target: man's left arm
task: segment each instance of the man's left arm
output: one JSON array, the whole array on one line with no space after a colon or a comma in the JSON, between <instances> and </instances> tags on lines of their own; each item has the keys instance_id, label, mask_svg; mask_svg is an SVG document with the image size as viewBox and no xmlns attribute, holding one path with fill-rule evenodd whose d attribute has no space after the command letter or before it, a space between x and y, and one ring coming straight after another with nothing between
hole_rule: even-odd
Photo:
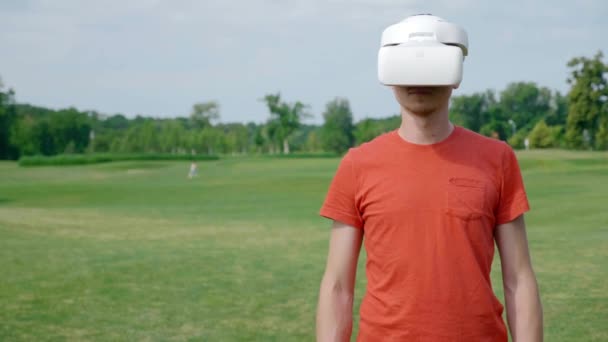
<instances>
[{"instance_id":1,"label":"man's left arm","mask_svg":"<svg viewBox=\"0 0 608 342\"><path fill-rule=\"evenodd\" d=\"M507 312L507 319L513 342L543 341L543 316L537 282L531 263L523 214L514 220L497 226L495 238L500 254L502 270L505 301Z\"/></svg>"}]
</instances>

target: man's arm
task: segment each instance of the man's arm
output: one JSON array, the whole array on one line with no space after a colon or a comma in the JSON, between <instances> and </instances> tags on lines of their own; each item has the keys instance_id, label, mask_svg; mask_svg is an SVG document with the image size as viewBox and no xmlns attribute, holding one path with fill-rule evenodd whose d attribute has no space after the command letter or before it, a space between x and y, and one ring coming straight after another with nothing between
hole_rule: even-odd
<instances>
[{"instance_id":1,"label":"man's arm","mask_svg":"<svg viewBox=\"0 0 608 342\"><path fill-rule=\"evenodd\" d=\"M537 282L531 264L523 215L510 222L497 226L495 236L501 259L504 291L509 328L514 342L543 341L543 316Z\"/></svg>"},{"instance_id":2,"label":"man's arm","mask_svg":"<svg viewBox=\"0 0 608 342\"><path fill-rule=\"evenodd\" d=\"M352 330L352 314L355 280L358 259L363 235L363 231L343 223L334 221L331 233L330 243L326 269L321 283L316 321L316 333L318 342L335 342L350 341Z\"/></svg>"}]
</instances>

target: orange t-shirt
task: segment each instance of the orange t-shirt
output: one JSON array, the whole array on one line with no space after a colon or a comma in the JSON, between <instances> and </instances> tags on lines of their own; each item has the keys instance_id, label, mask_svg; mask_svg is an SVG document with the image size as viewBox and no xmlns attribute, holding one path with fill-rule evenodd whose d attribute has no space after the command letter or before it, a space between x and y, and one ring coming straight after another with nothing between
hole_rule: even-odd
<instances>
[{"instance_id":1,"label":"orange t-shirt","mask_svg":"<svg viewBox=\"0 0 608 342\"><path fill-rule=\"evenodd\" d=\"M447 138L436 144L418 145L404 141L395 130L349 151L340 163L320 212L323 216L364 230L364 246L367 252L366 273L368 279L366 292L361 305L358 341L507 341L507 333L502 317L503 307L494 295L491 284L490 273L494 252L495 226L514 220L529 209L520 170L514 153L508 145L457 126Z\"/></svg>"}]
</instances>

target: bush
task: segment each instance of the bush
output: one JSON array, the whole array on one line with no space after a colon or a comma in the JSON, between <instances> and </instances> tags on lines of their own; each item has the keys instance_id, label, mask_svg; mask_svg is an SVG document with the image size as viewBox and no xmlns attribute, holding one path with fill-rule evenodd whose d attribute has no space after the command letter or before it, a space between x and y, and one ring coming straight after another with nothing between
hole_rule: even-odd
<instances>
[{"instance_id":1,"label":"bush","mask_svg":"<svg viewBox=\"0 0 608 342\"><path fill-rule=\"evenodd\" d=\"M340 156L339 154L333 153L323 152L319 152L321 153L301 153L279 154L275 154L265 155L265 157L272 158L277 158L296 159L303 158L301 159L314 158L336 158Z\"/></svg>"},{"instance_id":2,"label":"bush","mask_svg":"<svg viewBox=\"0 0 608 342\"><path fill-rule=\"evenodd\" d=\"M524 129L520 129L522 130L519 130L507 140L508 143L512 148L517 149L522 149L525 147L524 143L525 139L528 135L528 130Z\"/></svg>"},{"instance_id":3,"label":"bush","mask_svg":"<svg viewBox=\"0 0 608 342\"><path fill-rule=\"evenodd\" d=\"M557 147L558 143L558 139L561 133L562 127L560 126L549 127L544 120L540 120L534 127L530 133L529 137L530 141L530 148L548 148Z\"/></svg>"},{"instance_id":4,"label":"bush","mask_svg":"<svg viewBox=\"0 0 608 342\"><path fill-rule=\"evenodd\" d=\"M182 160L193 161L218 160L220 157L213 155L192 155L184 154L180 155L172 154L69 154L51 156L30 156L19 158L19 165L24 167L33 166L58 166L77 165L92 164L117 161L145 161L168 160Z\"/></svg>"}]
</instances>

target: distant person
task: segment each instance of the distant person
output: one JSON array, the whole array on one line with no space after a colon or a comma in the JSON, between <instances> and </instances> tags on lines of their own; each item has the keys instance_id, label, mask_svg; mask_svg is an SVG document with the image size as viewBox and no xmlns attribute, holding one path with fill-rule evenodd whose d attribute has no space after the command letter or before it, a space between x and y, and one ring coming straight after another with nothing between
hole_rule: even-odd
<instances>
[{"instance_id":1,"label":"distant person","mask_svg":"<svg viewBox=\"0 0 608 342\"><path fill-rule=\"evenodd\" d=\"M525 138L524 143L526 151L527 150L529 150L530 144L529 138Z\"/></svg>"},{"instance_id":2,"label":"distant person","mask_svg":"<svg viewBox=\"0 0 608 342\"><path fill-rule=\"evenodd\" d=\"M326 269L321 283L317 315L317 341L349 341L352 329L353 305L357 263L362 242L366 250L366 291L360 307L360 321L357 342L426 341L507 342L507 331L502 317L503 307L493 292L490 275L496 244L500 253L507 317L513 341L541 341L543 337L542 311L536 278L531 264L523 214L530 210L519 166L513 150L503 142L480 135L450 122L447 110L452 92L461 82L463 61L468 52L468 39L465 31L458 26L431 15L419 15L408 18L384 31L379 57L378 72L381 83L391 86L401 111L401 127L349 151L343 158L331 183L320 214L333 220Z\"/></svg>"},{"instance_id":3,"label":"distant person","mask_svg":"<svg viewBox=\"0 0 608 342\"><path fill-rule=\"evenodd\" d=\"M198 168L196 163L194 162L192 162L190 166L190 169L188 174L188 178L191 179L196 176L197 176L198 172Z\"/></svg>"}]
</instances>

